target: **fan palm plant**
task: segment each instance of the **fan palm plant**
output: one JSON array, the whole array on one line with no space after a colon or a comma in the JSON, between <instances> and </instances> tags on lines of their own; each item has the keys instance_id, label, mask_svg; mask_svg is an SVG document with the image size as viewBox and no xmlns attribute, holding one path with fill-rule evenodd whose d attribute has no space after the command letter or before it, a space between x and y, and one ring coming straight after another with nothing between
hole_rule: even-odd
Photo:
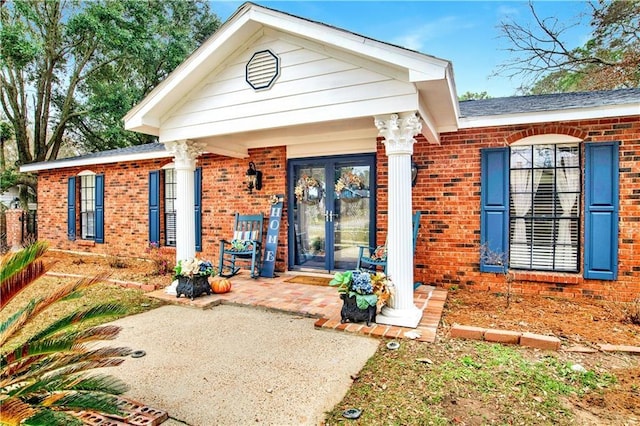
<instances>
[{"instance_id":1,"label":"fan palm plant","mask_svg":"<svg viewBox=\"0 0 640 426\"><path fill-rule=\"evenodd\" d=\"M116 347L91 347L89 342L114 339L120 331L119 327L109 325L88 327L84 324L90 320L109 318L124 313L122 308L113 304L104 304L76 312L56 320L45 328L26 338L14 349L0 351L0 425L36 424L41 425L67 425L81 423L70 413L82 410L110 414L120 414L117 396L127 390L126 383L105 374L88 374L87 370L104 367L116 366L124 362L122 357L131 354L130 348ZM4 310L8 303L45 273L51 267L43 262L42 256L47 250L47 243L37 242L23 250L3 256L0 271L0 310ZM107 277L103 274L92 278L83 279L64 285L47 296L31 300L27 305L19 309L0 324L0 347L6 348L6 343L33 318L61 299L101 282Z\"/></svg>"}]
</instances>

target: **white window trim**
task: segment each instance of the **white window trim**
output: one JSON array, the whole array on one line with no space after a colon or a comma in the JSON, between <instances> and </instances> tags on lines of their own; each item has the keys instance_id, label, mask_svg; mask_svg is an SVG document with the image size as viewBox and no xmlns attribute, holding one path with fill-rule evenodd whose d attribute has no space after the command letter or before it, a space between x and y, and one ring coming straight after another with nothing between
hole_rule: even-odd
<instances>
[{"instance_id":1,"label":"white window trim","mask_svg":"<svg viewBox=\"0 0 640 426\"><path fill-rule=\"evenodd\" d=\"M96 231L95 214L95 206L96 202L95 197L95 178L97 174L89 170L85 170L77 174L80 179L80 195L78 200L79 204L80 220L80 235L81 239L95 240ZM94 180L93 185L94 194L93 201L93 210L83 210L84 205L84 201L83 196L84 190L82 177L86 177L87 176L93 176ZM90 234L87 221L90 215L93 219L92 226L93 224L93 236L91 237L87 236Z\"/></svg>"},{"instance_id":2,"label":"white window trim","mask_svg":"<svg viewBox=\"0 0 640 426\"><path fill-rule=\"evenodd\" d=\"M545 134L543 135L536 135L523 138L511 144L510 147L524 146L547 145L578 144L579 150L584 141L581 139L573 136L561 134ZM524 244L511 241L513 236L509 235L508 243L511 252L512 247L518 245L525 246L536 251L536 248L531 246L531 244ZM562 268L555 270L538 269L534 266L530 268L516 268L518 269L534 271L563 272ZM584 167L580 164L580 170L581 176L584 171ZM579 265L577 266L578 271L571 270L570 273L579 272ZM580 194L580 198L585 197L581 189ZM511 186L509 189L509 196L511 199ZM511 170L511 166L509 166L509 170Z\"/></svg>"},{"instance_id":3,"label":"white window trim","mask_svg":"<svg viewBox=\"0 0 640 426\"><path fill-rule=\"evenodd\" d=\"M515 142L509 145L512 146L531 145L554 144L583 143L582 139L568 135L560 134L545 134L543 135L538 135L526 137Z\"/></svg>"}]
</instances>

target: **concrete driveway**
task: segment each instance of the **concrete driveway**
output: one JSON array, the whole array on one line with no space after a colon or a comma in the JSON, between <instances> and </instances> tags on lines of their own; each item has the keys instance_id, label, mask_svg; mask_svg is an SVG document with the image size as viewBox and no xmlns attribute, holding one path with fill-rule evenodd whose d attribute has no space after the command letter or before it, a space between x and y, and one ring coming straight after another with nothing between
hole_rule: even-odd
<instances>
[{"instance_id":1,"label":"concrete driveway","mask_svg":"<svg viewBox=\"0 0 640 426\"><path fill-rule=\"evenodd\" d=\"M113 323L124 327L118 338L108 344L146 351L146 357L128 359L119 367L106 369L108 373L121 378L131 386L126 396L169 413L170 419L163 424L200 426L219 425L316 425L322 421L325 413L343 398L352 381L350 376L359 372L365 363L376 351L380 341L367 337L314 329L314 319L245 307L222 305L207 311L181 306L166 306L141 314L124 318Z\"/></svg>"}]
</instances>

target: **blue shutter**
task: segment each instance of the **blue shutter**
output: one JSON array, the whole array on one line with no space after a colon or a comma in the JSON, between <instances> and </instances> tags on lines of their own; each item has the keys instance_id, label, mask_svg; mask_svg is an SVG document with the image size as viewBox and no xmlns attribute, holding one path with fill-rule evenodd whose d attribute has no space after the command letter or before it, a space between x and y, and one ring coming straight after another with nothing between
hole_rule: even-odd
<instances>
[{"instance_id":1,"label":"blue shutter","mask_svg":"<svg viewBox=\"0 0 640 426\"><path fill-rule=\"evenodd\" d=\"M67 211L68 239L73 241L76 240L76 178L75 176L68 179Z\"/></svg>"},{"instance_id":2,"label":"blue shutter","mask_svg":"<svg viewBox=\"0 0 640 426\"><path fill-rule=\"evenodd\" d=\"M194 170L194 192L195 190L194 198L195 204L194 202L195 218L194 224L195 230L195 247L196 251L201 252L202 250L202 212L201 208L202 196L202 169L203 168L199 167Z\"/></svg>"},{"instance_id":3,"label":"blue shutter","mask_svg":"<svg viewBox=\"0 0 640 426\"><path fill-rule=\"evenodd\" d=\"M104 243L104 174L100 174L95 176L95 243Z\"/></svg>"},{"instance_id":4,"label":"blue shutter","mask_svg":"<svg viewBox=\"0 0 640 426\"><path fill-rule=\"evenodd\" d=\"M152 244L160 245L160 171L149 171L149 201L148 205L149 213L149 243Z\"/></svg>"},{"instance_id":5,"label":"blue shutter","mask_svg":"<svg viewBox=\"0 0 640 426\"><path fill-rule=\"evenodd\" d=\"M481 150L481 243L483 251L487 249L496 254L508 254L509 213L509 148L492 148ZM486 257L481 252L480 270L484 272L503 272L505 265L487 264Z\"/></svg>"},{"instance_id":6,"label":"blue shutter","mask_svg":"<svg viewBox=\"0 0 640 426\"><path fill-rule=\"evenodd\" d=\"M618 158L619 142L608 142L606 143L585 143L585 208L584 277L589 279L612 280L617 280L618 228L619 174Z\"/></svg>"}]
</instances>

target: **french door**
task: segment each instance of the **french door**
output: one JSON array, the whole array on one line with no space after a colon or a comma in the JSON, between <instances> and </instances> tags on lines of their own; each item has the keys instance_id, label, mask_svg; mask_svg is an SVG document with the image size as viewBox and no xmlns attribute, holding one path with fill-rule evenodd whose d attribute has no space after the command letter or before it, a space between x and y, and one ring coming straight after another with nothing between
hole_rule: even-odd
<instances>
[{"instance_id":1,"label":"french door","mask_svg":"<svg viewBox=\"0 0 640 426\"><path fill-rule=\"evenodd\" d=\"M359 247L371 245L375 239L375 155L366 155L329 157L320 157L290 160L288 167L289 209L289 258L290 269L305 269L326 271L354 269L356 265Z\"/></svg>"}]
</instances>

